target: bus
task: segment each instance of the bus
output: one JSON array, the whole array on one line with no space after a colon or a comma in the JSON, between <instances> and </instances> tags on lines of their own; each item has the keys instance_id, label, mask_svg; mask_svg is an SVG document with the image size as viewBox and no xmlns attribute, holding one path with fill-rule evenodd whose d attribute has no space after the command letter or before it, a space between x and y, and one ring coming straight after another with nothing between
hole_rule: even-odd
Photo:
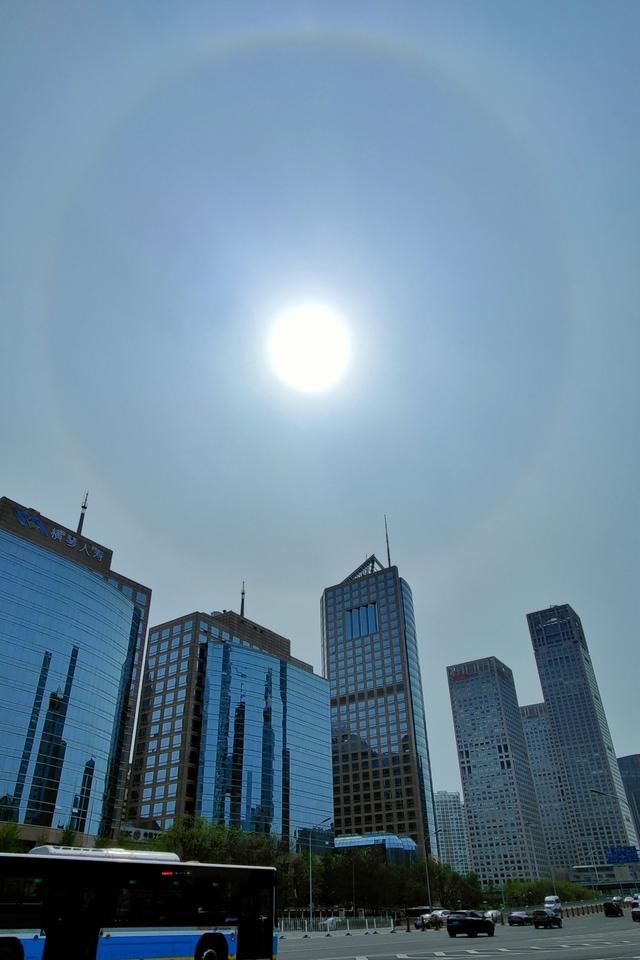
<instances>
[{"instance_id":1,"label":"bus","mask_svg":"<svg viewBox=\"0 0 640 960\"><path fill-rule=\"evenodd\" d=\"M176 854L144 851L81 849L48 845L24 854L0 854L0 960L170 960L275 960L277 952L276 925L276 873L273 867L219 865L180 861Z\"/></svg>"}]
</instances>

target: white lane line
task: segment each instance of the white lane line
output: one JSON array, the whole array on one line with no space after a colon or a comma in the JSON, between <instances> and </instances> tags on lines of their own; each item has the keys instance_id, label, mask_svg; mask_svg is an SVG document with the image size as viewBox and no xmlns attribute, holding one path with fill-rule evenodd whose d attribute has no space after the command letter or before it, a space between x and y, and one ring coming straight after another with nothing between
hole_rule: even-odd
<instances>
[{"instance_id":1,"label":"white lane line","mask_svg":"<svg viewBox=\"0 0 640 960\"><path fill-rule=\"evenodd\" d=\"M359 956L361 957L356 957L355 960L368 960L368 957L366 956Z\"/></svg>"},{"instance_id":2,"label":"white lane line","mask_svg":"<svg viewBox=\"0 0 640 960\"><path fill-rule=\"evenodd\" d=\"M397 960L409 960L408 955L406 954L397 954L396 956Z\"/></svg>"},{"instance_id":3,"label":"white lane line","mask_svg":"<svg viewBox=\"0 0 640 960\"><path fill-rule=\"evenodd\" d=\"M530 949L535 950L542 950L545 948L535 946L531 946Z\"/></svg>"},{"instance_id":4,"label":"white lane line","mask_svg":"<svg viewBox=\"0 0 640 960\"><path fill-rule=\"evenodd\" d=\"M498 948L498 952L510 952L512 951L508 948Z\"/></svg>"},{"instance_id":5,"label":"white lane line","mask_svg":"<svg viewBox=\"0 0 640 960\"><path fill-rule=\"evenodd\" d=\"M443 951L434 951L434 956L442 957L446 956L446 953Z\"/></svg>"},{"instance_id":6,"label":"white lane line","mask_svg":"<svg viewBox=\"0 0 640 960\"><path fill-rule=\"evenodd\" d=\"M479 952L479 951L472 949L467 949L466 948L465 953L473 955L477 955Z\"/></svg>"}]
</instances>

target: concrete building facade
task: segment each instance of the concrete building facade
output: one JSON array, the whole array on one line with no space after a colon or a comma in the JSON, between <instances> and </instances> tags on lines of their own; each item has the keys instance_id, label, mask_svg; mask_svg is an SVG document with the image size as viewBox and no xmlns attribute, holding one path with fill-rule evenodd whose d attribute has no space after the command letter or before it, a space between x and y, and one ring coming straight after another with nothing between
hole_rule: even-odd
<instances>
[{"instance_id":1,"label":"concrete building facade","mask_svg":"<svg viewBox=\"0 0 640 960\"><path fill-rule=\"evenodd\" d=\"M447 667L447 672L464 800L472 870L478 874L484 887L490 884L500 887L510 878L533 879L549 876L549 864L512 671L494 656Z\"/></svg>"},{"instance_id":2,"label":"concrete building facade","mask_svg":"<svg viewBox=\"0 0 640 960\"><path fill-rule=\"evenodd\" d=\"M569 812L575 849L575 866L582 868L607 864L618 851L638 846L637 834L624 788L585 635L579 616L567 603L527 614L527 619L549 722L566 778Z\"/></svg>"},{"instance_id":3,"label":"concrete building facade","mask_svg":"<svg viewBox=\"0 0 640 960\"><path fill-rule=\"evenodd\" d=\"M471 869L466 821L463 804L459 792L443 791L436 791L434 795L436 816L438 827L438 843L441 861L449 865L457 872L461 874L468 874Z\"/></svg>"}]
</instances>

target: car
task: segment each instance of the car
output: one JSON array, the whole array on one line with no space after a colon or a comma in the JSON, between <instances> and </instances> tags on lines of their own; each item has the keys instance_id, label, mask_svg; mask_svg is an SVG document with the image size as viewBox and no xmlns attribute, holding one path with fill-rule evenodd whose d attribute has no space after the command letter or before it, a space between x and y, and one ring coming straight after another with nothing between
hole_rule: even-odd
<instances>
[{"instance_id":1,"label":"car","mask_svg":"<svg viewBox=\"0 0 640 960\"><path fill-rule=\"evenodd\" d=\"M480 932L490 937L494 936L495 932L495 925L493 920L484 916L479 912L471 910L461 910L450 913L447 919L447 932L450 937L455 937L459 934L465 935L471 937L476 937Z\"/></svg>"},{"instance_id":2,"label":"car","mask_svg":"<svg viewBox=\"0 0 640 960\"><path fill-rule=\"evenodd\" d=\"M627 895L626 897L625 895L623 902L628 905L632 905L635 899L633 895Z\"/></svg>"},{"instance_id":3,"label":"car","mask_svg":"<svg viewBox=\"0 0 640 960\"><path fill-rule=\"evenodd\" d=\"M636 922L640 922L640 906L634 906L631 910L631 916L632 920Z\"/></svg>"},{"instance_id":4,"label":"car","mask_svg":"<svg viewBox=\"0 0 640 960\"><path fill-rule=\"evenodd\" d=\"M519 925L519 926L531 924L531 916L525 911L515 911L509 915L507 921L509 926Z\"/></svg>"},{"instance_id":5,"label":"car","mask_svg":"<svg viewBox=\"0 0 640 960\"><path fill-rule=\"evenodd\" d=\"M531 916L531 922L536 929L543 928L562 927L562 918L555 910L545 909L537 909L532 911Z\"/></svg>"},{"instance_id":6,"label":"car","mask_svg":"<svg viewBox=\"0 0 640 960\"><path fill-rule=\"evenodd\" d=\"M610 901L605 901L603 904L603 910L605 917L619 917L623 916L623 908L621 902L614 900Z\"/></svg>"},{"instance_id":7,"label":"car","mask_svg":"<svg viewBox=\"0 0 640 960\"><path fill-rule=\"evenodd\" d=\"M492 920L496 923L500 922L502 918L501 910L490 909L484 912L484 916Z\"/></svg>"},{"instance_id":8,"label":"car","mask_svg":"<svg viewBox=\"0 0 640 960\"><path fill-rule=\"evenodd\" d=\"M328 930L336 930L339 917L332 916L328 917L321 921L322 928Z\"/></svg>"}]
</instances>

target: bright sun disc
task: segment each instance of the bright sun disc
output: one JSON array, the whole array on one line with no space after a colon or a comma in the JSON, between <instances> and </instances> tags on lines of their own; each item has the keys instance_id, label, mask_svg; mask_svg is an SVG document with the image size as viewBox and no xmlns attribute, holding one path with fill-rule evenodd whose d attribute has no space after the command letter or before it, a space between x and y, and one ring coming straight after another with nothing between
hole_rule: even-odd
<instances>
[{"instance_id":1,"label":"bright sun disc","mask_svg":"<svg viewBox=\"0 0 640 960\"><path fill-rule=\"evenodd\" d=\"M324 391L336 385L345 373L350 357L350 341L347 329L339 314L326 306L315 304L301 304L290 308L277 319L269 335L268 347L269 359L276 374L290 387L308 393Z\"/></svg>"}]
</instances>

